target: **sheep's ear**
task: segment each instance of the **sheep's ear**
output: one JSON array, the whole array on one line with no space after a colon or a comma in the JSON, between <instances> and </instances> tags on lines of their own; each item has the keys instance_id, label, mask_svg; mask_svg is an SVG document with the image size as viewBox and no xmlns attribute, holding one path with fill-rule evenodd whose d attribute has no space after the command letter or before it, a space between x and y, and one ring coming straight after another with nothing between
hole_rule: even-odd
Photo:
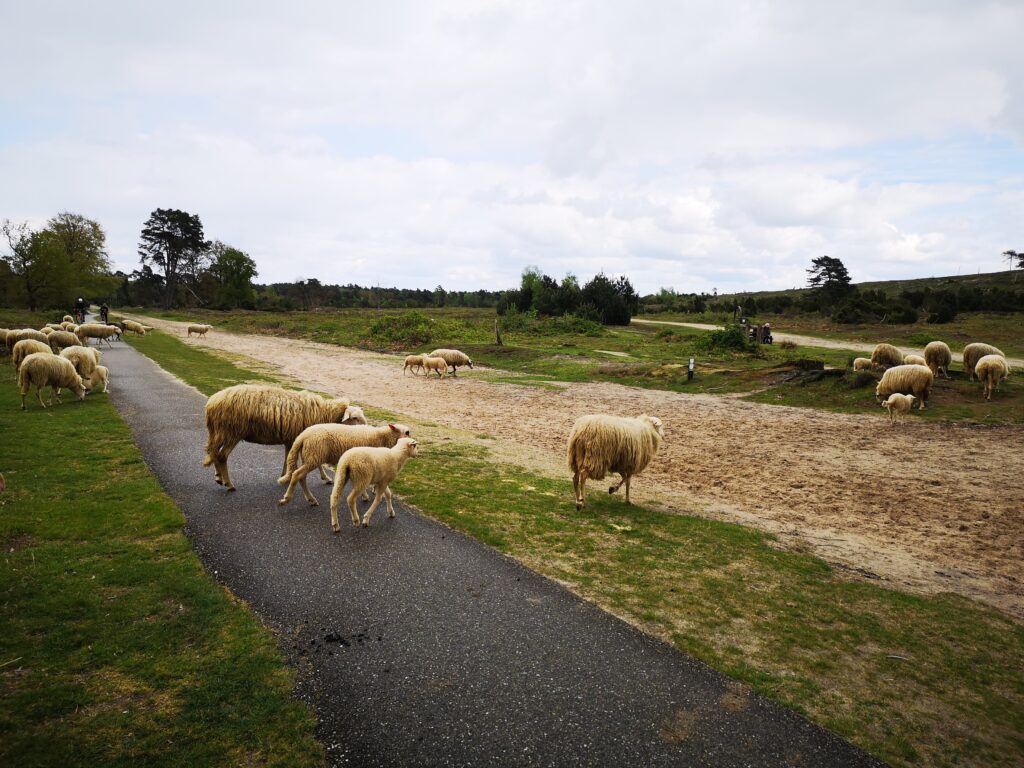
<instances>
[{"instance_id":1,"label":"sheep's ear","mask_svg":"<svg viewBox=\"0 0 1024 768\"><path fill-rule=\"evenodd\" d=\"M396 425L392 423L388 423L389 428L394 431L396 432L400 432L400 431Z\"/></svg>"}]
</instances>

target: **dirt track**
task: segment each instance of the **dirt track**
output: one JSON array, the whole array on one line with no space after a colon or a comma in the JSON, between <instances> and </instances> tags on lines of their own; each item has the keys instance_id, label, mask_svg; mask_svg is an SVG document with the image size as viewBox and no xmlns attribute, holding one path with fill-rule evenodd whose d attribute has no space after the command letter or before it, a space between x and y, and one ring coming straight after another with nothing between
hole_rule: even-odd
<instances>
[{"instance_id":1,"label":"dirt track","mask_svg":"<svg viewBox=\"0 0 1024 768\"><path fill-rule=\"evenodd\" d=\"M854 416L748 403L737 399L636 389L606 383L566 385L555 389L492 383L462 376L442 381L401 375L401 359L333 346L267 336L241 336L214 331L207 337L186 342L248 356L268 364L306 386L461 431L465 435L491 435L497 456L566 480L565 507L571 512L572 491L563 456L565 439L575 418L588 412L649 413L664 419L667 439L658 458L633 487L636 500L666 509L739 522L776 533L785 546L807 549L858 576L876 577L916 592L950 591L981 599L1020 619L1024 616L1024 477L1021 469L1024 428L931 424L909 418L904 426L891 429L872 401L871 416ZM185 324L147 318L145 322L184 337Z\"/></svg>"}]
</instances>

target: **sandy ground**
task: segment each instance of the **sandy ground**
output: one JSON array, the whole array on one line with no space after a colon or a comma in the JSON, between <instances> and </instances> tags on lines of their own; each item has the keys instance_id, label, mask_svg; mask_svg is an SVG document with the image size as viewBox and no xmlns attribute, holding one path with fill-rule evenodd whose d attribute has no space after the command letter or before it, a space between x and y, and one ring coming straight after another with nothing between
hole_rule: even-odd
<instances>
[{"instance_id":1,"label":"sandy ground","mask_svg":"<svg viewBox=\"0 0 1024 768\"><path fill-rule=\"evenodd\" d=\"M576 417L587 413L654 414L664 421L667 436L660 455L633 485L634 500L672 512L689 513L751 525L776 534L782 546L814 552L854 578L878 579L918 593L957 592L986 602L1024 620L1024 428L926 423L912 418L893 429L871 402L872 415L855 416L749 403L735 399L638 389L608 383L569 384L553 388L495 383L467 376L443 380L402 375L401 358L327 345L259 335L235 335L214 330L204 339L186 339L186 343L247 355L312 388L460 431L464 439L492 438L485 441L498 457L565 480L565 513L573 514L570 475L564 465L565 439ZM184 338L186 325L146 318L146 322ZM608 484L591 483L592 492Z\"/></svg>"}]
</instances>

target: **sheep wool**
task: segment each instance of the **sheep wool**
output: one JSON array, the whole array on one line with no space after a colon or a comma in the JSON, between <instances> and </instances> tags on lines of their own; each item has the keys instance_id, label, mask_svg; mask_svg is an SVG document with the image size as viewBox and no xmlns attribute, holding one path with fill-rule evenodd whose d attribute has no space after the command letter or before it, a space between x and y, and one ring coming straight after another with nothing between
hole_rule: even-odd
<instances>
[{"instance_id":1,"label":"sheep wool","mask_svg":"<svg viewBox=\"0 0 1024 768\"><path fill-rule=\"evenodd\" d=\"M975 369L978 362L984 357L988 355L997 355L1005 358L1004 352L991 345L983 343L972 343L965 346L963 353L963 362L964 370L968 373L970 381L975 379Z\"/></svg>"},{"instance_id":2,"label":"sheep wool","mask_svg":"<svg viewBox=\"0 0 1024 768\"><path fill-rule=\"evenodd\" d=\"M927 364L925 358L922 356L913 354L909 354L905 356L904 355L903 364L925 365Z\"/></svg>"},{"instance_id":3,"label":"sheep wool","mask_svg":"<svg viewBox=\"0 0 1024 768\"><path fill-rule=\"evenodd\" d=\"M70 361L48 351L44 353L35 353L26 357L18 371L18 381L22 402L22 409L27 410L25 401L30 387L34 385L40 405L45 408L41 395L41 389L45 386L51 386L51 403L55 397L60 404L60 391L61 387L71 389L82 401L85 396L86 386Z\"/></svg>"},{"instance_id":4,"label":"sheep wool","mask_svg":"<svg viewBox=\"0 0 1024 768\"><path fill-rule=\"evenodd\" d=\"M35 353L48 353L52 354L52 350L46 343L30 339L26 339L17 342L12 349L12 363L17 371L25 358L29 355Z\"/></svg>"},{"instance_id":5,"label":"sheep wool","mask_svg":"<svg viewBox=\"0 0 1024 768\"><path fill-rule=\"evenodd\" d=\"M67 347L61 350L59 354L62 357L70 361L83 379L87 387L91 387L92 376L99 361L99 351L78 345Z\"/></svg>"},{"instance_id":6,"label":"sheep wool","mask_svg":"<svg viewBox=\"0 0 1024 768\"><path fill-rule=\"evenodd\" d=\"M902 419L911 409L916 396L895 393L891 395L881 404L888 412L891 425L895 425L898 414Z\"/></svg>"},{"instance_id":7,"label":"sheep wool","mask_svg":"<svg viewBox=\"0 0 1024 768\"><path fill-rule=\"evenodd\" d=\"M212 329L212 325L200 324L191 324L187 326L187 336L190 336L195 333L200 336L204 336L208 331Z\"/></svg>"},{"instance_id":8,"label":"sheep wool","mask_svg":"<svg viewBox=\"0 0 1024 768\"><path fill-rule=\"evenodd\" d=\"M411 368L414 375L416 375L416 368L423 369L423 363L424 355L409 355L405 358L403 370L403 377L405 374L406 370Z\"/></svg>"},{"instance_id":9,"label":"sheep wool","mask_svg":"<svg viewBox=\"0 0 1024 768\"><path fill-rule=\"evenodd\" d=\"M983 383L983 392L986 400L990 400L993 390L997 389L999 382L1008 378L1009 372L1008 364L1003 356L996 354L988 354L976 362L975 373L979 381Z\"/></svg>"},{"instance_id":10,"label":"sheep wool","mask_svg":"<svg viewBox=\"0 0 1024 768\"><path fill-rule=\"evenodd\" d=\"M601 481L609 472L621 474L620 482L608 490L613 493L626 484L626 502L630 503L630 483L632 476L640 473L651 461L660 447L664 434L661 420L651 416L623 417L602 414L581 416L575 423L568 439L567 462L572 473L577 510L585 506L585 484L590 477Z\"/></svg>"},{"instance_id":11,"label":"sheep wool","mask_svg":"<svg viewBox=\"0 0 1024 768\"><path fill-rule=\"evenodd\" d=\"M457 367L466 365L472 370L473 366L471 359L464 353L459 350L454 349L438 348L429 353L429 357L442 357L452 369L450 374L455 375Z\"/></svg>"},{"instance_id":12,"label":"sheep wool","mask_svg":"<svg viewBox=\"0 0 1024 768\"><path fill-rule=\"evenodd\" d=\"M859 357L854 359L853 364L853 371L868 371L872 370L872 361L868 358Z\"/></svg>"},{"instance_id":13,"label":"sheep wool","mask_svg":"<svg viewBox=\"0 0 1024 768\"><path fill-rule=\"evenodd\" d=\"M948 345L941 341L932 341L924 348L924 356L926 364L937 378L941 371L945 379L949 379L948 369L952 361L952 354Z\"/></svg>"},{"instance_id":14,"label":"sheep wool","mask_svg":"<svg viewBox=\"0 0 1024 768\"><path fill-rule=\"evenodd\" d=\"M108 393L109 391L108 385L109 377L109 369L105 366L97 365L95 371L95 375L94 377L98 383L102 383L102 393Z\"/></svg>"},{"instance_id":15,"label":"sheep wool","mask_svg":"<svg viewBox=\"0 0 1024 768\"><path fill-rule=\"evenodd\" d=\"M424 356L421 363L425 373L428 377L431 371L436 372L440 378L444 378L448 371L448 363L443 357Z\"/></svg>"},{"instance_id":16,"label":"sheep wool","mask_svg":"<svg viewBox=\"0 0 1024 768\"><path fill-rule=\"evenodd\" d=\"M48 336L48 342L51 348L56 352L66 347L75 346L80 344L80 339L73 333L61 330L62 331L55 331Z\"/></svg>"},{"instance_id":17,"label":"sheep wool","mask_svg":"<svg viewBox=\"0 0 1024 768\"><path fill-rule=\"evenodd\" d=\"M876 398L882 400L895 393L912 394L920 401L919 410L925 409L930 390L934 382L934 376L928 366L918 365L898 365L886 370L876 388Z\"/></svg>"},{"instance_id":18,"label":"sheep wool","mask_svg":"<svg viewBox=\"0 0 1024 768\"><path fill-rule=\"evenodd\" d=\"M69 323L74 324L74 318L70 315L64 315L62 319L62 323Z\"/></svg>"},{"instance_id":19,"label":"sheep wool","mask_svg":"<svg viewBox=\"0 0 1024 768\"><path fill-rule=\"evenodd\" d=\"M38 330L32 329L16 329L8 332L6 343L8 349L13 350L14 345L20 340L30 339L46 343L47 341L47 336Z\"/></svg>"},{"instance_id":20,"label":"sheep wool","mask_svg":"<svg viewBox=\"0 0 1024 768\"><path fill-rule=\"evenodd\" d=\"M362 527L368 527L372 515L382 499L386 499L390 519L396 517L392 502L392 494L389 485L397 477L407 460L417 455L417 440L403 436L392 448L372 447L356 447L346 451L339 461L336 473L336 480L330 500L332 531L337 534L340 530L337 513L341 495L346 482L351 481L351 490L346 498L354 527L360 524L356 500L372 484L375 489L374 499L362 520Z\"/></svg>"},{"instance_id":21,"label":"sheep wool","mask_svg":"<svg viewBox=\"0 0 1024 768\"><path fill-rule=\"evenodd\" d=\"M228 473L227 460L231 452L240 441L268 445L284 445L287 453L300 433L309 426L321 423L340 423L350 416L348 399L327 399L308 391L290 391L276 386L243 384L229 387L216 393L209 398L205 410L205 421L209 436L203 466L215 465L215 481L231 491L235 490Z\"/></svg>"},{"instance_id":22,"label":"sheep wool","mask_svg":"<svg viewBox=\"0 0 1024 768\"><path fill-rule=\"evenodd\" d=\"M7 337L11 329L0 328L0 352L7 352Z\"/></svg>"},{"instance_id":23,"label":"sheep wool","mask_svg":"<svg viewBox=\"0 0 1024 768\"><path fill-rule=\"evenodd\" d=\"M881 368L889 368L895 366L903 365L903 354L893 345L886 343L879 343L874 349L871 356L871 361L873 365Z\"/></svg>"},{"instance_id":24,"label":"sheep wool","mask_svg":"<svg viewBox=\"0 0 1024 768\"><path fill-rule=\"evenodd\" d=\"M123 321L124 329L127 331L131 331L141 336L146 336L146 328L140 324L134 321L125 319Z\"/></svg>"},{"instance_id":25,"label":"sheep wool","mask_svg":"<svg viewBox=\"0 0 1024 768\"><path fill-rule=\"evenodd\" d=\"M86 323L78 326L76 334L83 344L87 344L89 338L94 338L105 341L109 344L110 338L119 334L120 330L115 326L98 323Z\"/></svg>"}]
</instances>

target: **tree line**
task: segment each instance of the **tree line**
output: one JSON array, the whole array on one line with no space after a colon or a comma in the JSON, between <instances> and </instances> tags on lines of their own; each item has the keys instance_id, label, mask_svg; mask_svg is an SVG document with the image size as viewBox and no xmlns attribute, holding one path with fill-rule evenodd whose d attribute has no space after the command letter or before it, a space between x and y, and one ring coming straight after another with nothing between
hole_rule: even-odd
<instances>
[{"instance_id":1,"label":"tree line","mask_svg":"<svg viewBox=\"0 0 1024 768\"><path fill-rule=\"evenodd\" d=\"M570 273L559 282L544 274L536 267L527 267L523 272L519 289L503 292L496 306L497 314L504 315L511 313L532 313L539 317L557 317L570 315L608 325L628 325L632 316L638 312L640 300L627 276L621 275L613 279L600 272L581 287L576 277Z\"/></svg>"}]
</instances>

